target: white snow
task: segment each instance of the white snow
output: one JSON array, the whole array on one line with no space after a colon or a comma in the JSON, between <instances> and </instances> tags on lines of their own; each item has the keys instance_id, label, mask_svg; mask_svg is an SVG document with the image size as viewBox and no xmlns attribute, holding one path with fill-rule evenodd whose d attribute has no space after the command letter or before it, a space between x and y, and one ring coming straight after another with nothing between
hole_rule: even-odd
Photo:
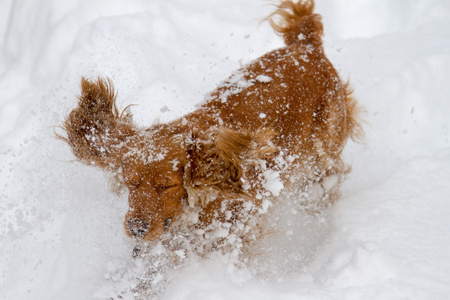
<instances>
[{"instance_id":1,"label":"white snow","mask_svg":"<svg viewBox=\"0 0 450 300\"><path fill-rule=\"evenodd\" d=\"M273 195L275 196L279 196L281 192L284 187L283 183L281 180L280 176L280 172L269 169L267 169L262 174L264 178L263 183L263 187Z\"/></svg>"},{"instance_id":2,"label":"white snow","mask_svg":"<svg viewBox=\"0 0 450 300\"><path fill-rule=\"evenodd\" d=\"M267 83L273 80L270 76L264 75L258 75L256 78L256 80L263 83Z\"/></svg>"},{"instance_id":3,"label":"white snow","mask_svg":"<svg viewBox=\"0 0 450 300\"><path fill-rule=\"evenodd\" d=\"M122 223L127 207L127 195L115 196L108 188L108 178L100 170L75 162L68 146L55 138L58 124L76 103L80 77L110 76L117 87L119 106L123 108L130 104L135 121L141 126L151 125L158 119L163 122L179 117L190 110L238 67L283 44L266 23L257 23L274 9L259 0L219 0L115 1L98 0L44 1L23 1L3 0L0 4L0 299L105 299L137 283L131 279L145 271L146 266L130 257L135 244L125 236ZM269 206L279 230L258 245L264 253L256 256L248 268L238 268L228 256L220 254L179 267L159 296L163 299L447 299L450 292L450 117L450 2L439 0L317 0L316 10L324 16L326 53L343 77L351 81L356 97L365 108L364 115L366 136L363 144L348 143L345 153L354 168L343 186L343 198L320 216L297 213L290 204L282 207ZM158 272L153 282L166 280Z\"/></svg>"}]
</instances>

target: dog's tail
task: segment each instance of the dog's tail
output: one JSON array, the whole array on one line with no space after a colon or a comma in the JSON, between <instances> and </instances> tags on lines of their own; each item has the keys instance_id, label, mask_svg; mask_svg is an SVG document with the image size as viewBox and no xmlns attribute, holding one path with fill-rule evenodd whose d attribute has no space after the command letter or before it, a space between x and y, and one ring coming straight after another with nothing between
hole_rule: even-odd
<instances>
[{"instance_id":1,"label":"dog's tail","mask_svg":"<svg viewBox=\"0 0 450 300\"><path fill-rule=\"evenodd\" d=\"M275 11L267 17L267 18L275 32L281 35L284 39L286 45L289 46L294 44L313 45L318 47L322 46L322 41L323 25L321 21L321 16L313 13L314 7L314 0L300 0L296 3L290 0L282 0Z\"/></svg>"}]
</instances>

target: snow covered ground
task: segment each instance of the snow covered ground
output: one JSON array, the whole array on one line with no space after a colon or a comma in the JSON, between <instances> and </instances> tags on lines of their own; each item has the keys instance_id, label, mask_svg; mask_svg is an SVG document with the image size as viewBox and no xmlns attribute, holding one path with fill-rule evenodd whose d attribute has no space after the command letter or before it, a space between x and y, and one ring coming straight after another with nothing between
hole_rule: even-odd
<instances>
[{"instance_id":1,"label":"snow covered ground","mask_svg":"<svg viewBox=\"0 0 450 300\"><path fill-rule=\"evenodd\" d=\"M80 77L110 76L119 90L119 104L122 108L131 103L136 123L141 125L170 120L192 110L204 95L239 66L282 44L266 23L258 24L273 8L258 0L176 0L154 1L60 0L34 1L2 0L0 8L0 299L107 299L128 286L125 275L139 268L130 256L133 244L123 233L122 221L127 205L127 195L117 196L108 190L108 180L101 171L74 162L69 148L55 137L56 126L76 103ZM348 143L345 156L353 163L353 171L344 185L344 196L318 223L308 218L282 230L295 235L294 240L282 235L266 242L270 253L264 258L273 275L257 277L249 270L236 268L225 257L215 256L203 261L195 261L179 270L160 298L168 299L448 299L450 292L450 101L450 2L439 0L317 0L317 11L324 16L326 52L343 77L351 80L356 96L365 108L365 144ZM283 258L301 257L294 263ZM129 292L123 299L134 299Z\"/></svg>"}]
</instances>

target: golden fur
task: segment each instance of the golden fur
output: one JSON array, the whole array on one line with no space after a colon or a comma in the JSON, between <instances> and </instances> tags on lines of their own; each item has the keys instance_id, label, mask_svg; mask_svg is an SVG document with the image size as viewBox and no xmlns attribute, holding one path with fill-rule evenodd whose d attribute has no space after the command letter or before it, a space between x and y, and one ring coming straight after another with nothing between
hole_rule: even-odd
<instances>
[{"instance_id":1,"label":"golden fur","mask_svg":"<svg viewBox=\"0 0 450 300\"><path fill-rule=\"evenodd\" d=\"M293 185L307 186L295 181L317 182L321 187L320 197L332 202L339 194L338 183L326 179L344 174L348 169L341 159L342 150L348 138L356 136L361 132L356 117L357 107L347 83L343 83L324 53L321 39L323 28L320 15L313 13L314 1L282 1L275 12L268 18L275 31L284 37L286 46L266 54L236 72L209 95L206 102L197 110L170 123L156 125L144 130L135 127L129 115L119 112L116 106L116 95L110 80L100 78L93 81L82 78L78 105L69 115L62 126L68 135L63 138L71 147L74 154L80 161L121 175L129 191L129 210L125 218L126 232L131 236L144 240L155 240L189 207L198 206L200 210L197 228L204 228L213 222L233 222L241 217L246 201L260 207L262 198L278 196L279 190L269 189L267 174L274 174L286 190Z\"/></svg>"}]
</instances>

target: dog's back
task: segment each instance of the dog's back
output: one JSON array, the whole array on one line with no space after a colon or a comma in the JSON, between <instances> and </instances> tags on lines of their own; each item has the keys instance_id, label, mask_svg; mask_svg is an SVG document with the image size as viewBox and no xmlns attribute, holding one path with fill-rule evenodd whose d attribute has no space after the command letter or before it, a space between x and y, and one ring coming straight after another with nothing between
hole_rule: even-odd
<instances>
[{"instance_id":1,"label":"dog's back","mask_svg":"<svg viewBox=\"0 0 450 300\"><path fill-rule=\"evenodd\" d=\"M295 170L301 170L305 173L311 173L311 176L320 178L334 174L343 173L347 170L340 157L344 144L349 137L354 137L358 134L359 126L356 120L356 102L352 99L348 84L342 82L333 66L326 57L322 45L322 34L323 28L320 15L313 14L314 2L310 1L295 3L291 1L283 1L275 12L268 17L273 29L285 39L286 47L268 53L236 72L210 95L209 101L204 104L200 110L193 113L194 118L200 114L217 115L224 126L237 130L243 129L256 131L262 128L271 128L276 134L273 141L285 156L291 159L291 167L284 172L287 179Z\"/></svg>"}]
</instances>

